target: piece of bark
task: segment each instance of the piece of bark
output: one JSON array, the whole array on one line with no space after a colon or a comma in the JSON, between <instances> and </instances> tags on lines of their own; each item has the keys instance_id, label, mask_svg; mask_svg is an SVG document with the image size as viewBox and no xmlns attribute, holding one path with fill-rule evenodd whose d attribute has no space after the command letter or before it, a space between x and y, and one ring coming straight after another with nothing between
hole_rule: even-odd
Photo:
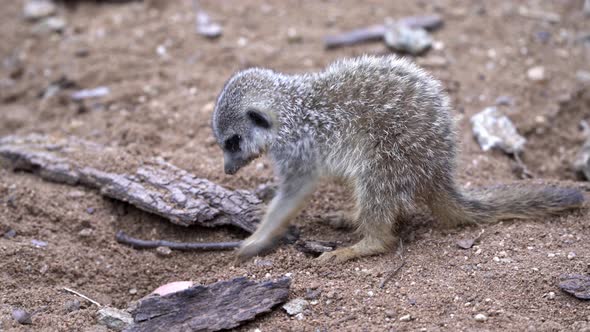
<instances>
[{"instance_id":1,"label":"piece of bark","mask_svg":"<svg viewBox=\"0 0 590 332\"><path fill-rule=\"evenodd\" d=\"M325 241L300 240L295 243L295 247L298 251L315 256L319 256L321 253L326 252L333 251L337 246L337 242Z\"/></svg>"},{"instance_id":2,"label":"piece of bark","mask_svg":"<svg viewBox=\"0 0 590 332\"><path fill-rule=\"evenodd\" d=\"M178 225L188 226L197 224L203 226L233 225L252 233L259 221L259 212L262 202L253 193L243 190L229 190L206 179L199 178L160 159L156 158L141 162L129 157L123 149L108 147L74 138L60 139L39 135L10 136L0 139L0 157L4 157L15 169L30 171L47 180L74 185L78 184L99 189L104 196L124 201L142 210L159 215ZM126 158L126 169L112 171L105 169ZM110 155L114 161L97 163L96 160Z\"/></svg>"},{"instance_id":3,"label":"piece of bark","mask_svg":"<svg viewBox=\"0 0 590 332\"><path fill-rule=\"evenodd\" d=\"M327 36L324 39L325 48L335 48L344 46L348 46L364 42L383 40L387 27L386 23L352 30L335 35ZM395 23L406 25L411 28L420 28L428 30L434 30L440 28L443 24L442 16L437 15L427 15L423 16L414 16L402 18Z\"/></svg>"},{"instance_id":4,"label":"piece of bark","mask_svg":"<svg viewBox=\"0 0 590 332\"><path fill-rule=\"evenodd\" d=\"M141 300L131 312L135 323L124 331L130 332L151 331L164 331L168 332L183 331L215 331L234 328L238 326L243 322L253 319L256 315L271 311L273 307L286 301L289 295L290 278L282 278L275 281L267 281L259 282L251 281L244 277L240 277L231 280L219 282L204 286L199 285L191 287L185 290L162 296L150 296Z\"/></svg>"},{"instance_id":5,"label":"piece of bark","mask_svg":"<svg viewBox=\"0 0 590 332\"><path fill-rule=\"evenodd\" d=\"M587 276L575 274L571 274L569 275L563 275L559 278L561 279L559 286L562 290L574 296L579 299L586 300L590 300L590 276Z\"/></svg>"}]
</instances>

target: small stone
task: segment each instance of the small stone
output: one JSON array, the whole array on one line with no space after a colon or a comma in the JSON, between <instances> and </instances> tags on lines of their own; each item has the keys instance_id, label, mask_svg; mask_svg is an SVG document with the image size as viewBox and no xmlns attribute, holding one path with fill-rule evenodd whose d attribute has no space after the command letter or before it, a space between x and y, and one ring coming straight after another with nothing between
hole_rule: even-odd
<instances>
[{"instance_id":1,"label":"small stone","mask_svg":"<svg viewBox=\"0 0 590 332\"><path fill-rule=\"evenodd\" d=\"M576 79L580 82L586 83L590 82L590 71L580 70L579 69L576 73Z\"/></svg>"},{"instance_id":2,"label":"small stone","mask_svg":"<svg viewBox=\"0 0 590 332\"><path fill-rule=\"evenodd\" d=\"M42 34L54 32L59 33L64 30L66 26L66 22L64 19L57 17L48 17L40 22L33 28L33 32L37 34Z\"/></svg>"},{"instance_id":3,"label":"small stone","mask_svg":"<svg viewBox=\"0 0 590 332\"><path fill-rule=\"evenodd\" d=\"M496 98L495 103L498 106L513 106L514 104L514 100L512 97L508 96L500 96Z\"/></svg>"},{"instance_id":4,"label":"small stone","mask_svg":"<svg viewBox=\"0 0 590 332\"><path fill-rule=\"evenodd\" d=\"M552 258L556 256L554 253L548 253L547 256L548 258Z\"/></svg>"},{"instance_id":5,"label":"small stone","mask_svg":"<svg viewBox=\"0 0 590 332\"><path fill-rule=\"evenodd\" d=\"M314 299L320 298L319 297L321 293L321 289L309 289L306 291L305 298L305 299L310 300L316 300Z\"/></svg>"},{"instance_id":6,"label":"small stone","mask_svg":"<svg viewBox=\"0 0 590 332\"><path fill-rule=\"evenodd\" d=\"M47 242L39 240L34 239L30 241L35 247L42 248L47 246L48 244Z\"/></svg>"},{"instance_id":7,"label":"small stone","mask_svg":"<svg viewBox=\"0 0 590 332\"><path fill-rule=\"evenodd\" d=\"M265 267L269 267L273 266L273 262L269 260L261 259L256 259L254 262L256 266Z\"/></svg>"},{"instance_id":8,"label":"small stone","mask_svg":"<svg viewBox=\"0 0 590 332\"><path fill-rule=\"evenodd\" d=\"M532 81L539 82L545 81L547 79L545 71L545 68L542 66L536 66L529 69L528 68L527 75L528 79Z\"/></svg>"},{"instance_id":9,"label":"small stone","mask_svg":"<svg viewBox=\"0 0 590 332\"><path fill-rule=\"evenodd\" d=\"M79 310L81 306L80 301L76 300L69 300L71 301L67 301L64 305L64 310L67 312L65 313L73 312Z\"/></svg>"},{"instance_id":10,"label":"small stone","mask_svg":"<svg viewBox=\"0 0 590 332\"><path fill-rule=\"evenodd\" d=\"M408 322L414 319L413 318L410 314L406 314L408 315L401 316L399 319L399 321L404 322Z\"/></svg>"},{"instance_id":11,"label":"small stone","mask_svg":"<svg viewBox=\"0 0 590 332\"><path fill-rule=\"evenodd\" d=\"M133 319L129 313L115 308L105 307L100 309L97 313L98 317L98 324L104 325L113 330L117 331L121 331L133 323Z\"/></svg>"},{"instance_id":12,"label":"small stone","mask_svg":"<svg viewBox=\"0 0 590 332\"><path fill-rule=\"evenodd\" d=\"M389 26L388 26L384 36L385 44L395 51L407 53L414 55L419 55L431 48L433 42L432 39L426 30L422 29L413 29L404 24L394 24Z\"/></svg>"},{"instance_id":13,"label":"small stone","mask_svg":"<svg viewBox=\"0 0 590 332\"><path fill-rule=\"evenodd\" d=\"M169 256L172 254L172 250L168 247L164 246L160 246L156 248L156 250L157 254L164 257Z\"/></svg>"},{"instance_id":14,"label":"small stone","mask_svg":"<svg viewBox=\"0 0 590 332\"><path fill-rule=\"evenodd\" d=\"M554 300L556 295L554 292L550 292L548 293L547 294L547 299L552 300Z\"/></svg>"},{"instance_id":15,"label":"small stone","mask_svg":"<svg viewBox=\"0 0 590 332\"><path fill-rule=\"evenodd\" d=\"M567 256L567 259L571 260L575 258L576 256L577 255L573 252L569 252Z\"/></svg>"},{"instance_id":16,"label":"small stone","mask_svg":"<svg viewBox=\"0 0 590 332\"><path fill-rule=\"evenodd\" d=\"M91 228L85 228L80 231L79 231L78 235L82 237L91 237L93 233L93 229Z\"/></svg>"},{"instance_id":17,"label":"small stone","mask_svg":"<svg viewBox=\"0 0 590 332\"><path fill-rule=\"evenodd\" d=\"M288 302L281 307L291 316L293 316L301 313L309 306L309 302L306 300L302 298L297 298Z\"/></svg>"},{"instance_id":18,"label":"small stone","mask_svg":"<svg viewBox=\"0 0 590 332\"><path fill-rule=\"evenodd\" d=\"M478 322L484 322L488 320L487 316L481 313L480 313L476 315L475 314L474 319Z\"/></svg>"},{"instance_id":19,"label":"small stone","mask_svg":"<svg viewBox=\"0 0 590 332\"><path fill-rule=\"evenodd\" d=\"M302 37L297 31L295 28L292 27L287 30L287 41L290 43L298 43L302 41Z\"/></svg>"},{"instance_id":20,"label":"small stone","mask_svg":"<svg viewBox=\"0 0 590 332\"><path fill-rule=\"evenodd\" d=\"M32 324L32 315L28 312L25 310L19 308L12 310L12 316L17 322L21 324L26 325Z\"/></svg>"},{"instance_id":21,"label":"small stone","mask_svg":"<svg viewBox=\"0 0 590 332\"><path fill-rule=\"evenodd\" d=\"M201 35L207 38L212 39L218 38L222 35L223 29L219 24L213 22L207 13L201 11L197 14L196 23L196 32Z\"/></svg>"},{"instance_id":22,"label":"small stone","mask_svg":"<svg viewBox=\"0 0 590 332\"><path fill-rule=\"evenodd\" d=\"M56 8L55 4L51 1L43 0L30 0L25 3L23 10L24 17L29 20L35 20L52 15L56 12Z\"/></svg>"},{"instance_id":23,"label":"small stone","mask_svg":"<svg viewBox=\"0 0 590 332\"><path fill-rule=\"evenodd\" d=\"M395 311L391 310L386 310L385 313L386 317L390 318L394 318L395 316Z\"/></svg>"},{"instance_id":24,"label":"small stone","mask_svg":"<svg viewBox=\"0 0 590 332\"><path fill-rule=\"evenodd\" d=\"M369 297L373 297L374 296L374 292L372 291L368 291L367 294Z\"/></svg>"},{"instance_id":25,"label":"small stone","mask_svg":"<svg viewBox=\"0 0 590 332\"><path fill-rule=\"evenodd\" d=\"M90 216L91 215L95 213L95 208L91 207L90 207L86 209L86 214L87 212Z\"/></svg>"},{"instance_id":26,"label":"small stone","mask_svg":"<svg viewBox=\"0 0 590 332\"><path fill-rule=\"evenodd\" d=\"M487 151L493 148L498 148L509 154L518 153L523 151L526 139L517 132L516 128L509 118L501 113L496 107L489 107L471 117L472 130L477 140L483 151Z\"/></svg>"},{"instance_id":27,"label":"small stone","mask_svg":"<svg viewBox=\"0 0 590 332\"><path fill-rule=\"evenodd\" d=\"M15 230L13 229L9 229L9 230L5 232L3 236L5 239L9 239L14 238L17 234Z\"/></svg>"},{"instance_id":28,"label":"small stone","mask_svg":"<svg viewBox=\"0 0 590 332\"><path fill-rule=\"evenodd\" d=\"M299 313L295 315L295 318L298 320L304 320L305 317L303 313Z\"/></svg>"},{"instance_id":29,"label":"small stone","mask_svg":"<svg viewBox=\"0 0 590 332\"><path fill-rule=\"evenodd\" d=\"M70 198L77 199L81 198L85 196L85 193L83 191L77 190L73 190L69 192L68 191L67 197Z\"/></svg>"}]
</instances>

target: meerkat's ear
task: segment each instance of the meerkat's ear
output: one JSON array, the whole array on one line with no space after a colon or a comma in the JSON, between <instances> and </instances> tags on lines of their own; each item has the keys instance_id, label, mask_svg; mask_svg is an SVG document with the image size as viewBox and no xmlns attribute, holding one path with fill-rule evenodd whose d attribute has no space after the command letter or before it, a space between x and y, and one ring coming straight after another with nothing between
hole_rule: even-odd
<instances>
[{"instance_id":1,"label":"meerkat's ear","mask_svg":"<svg viewBox=\"0 0 590 332\"><path fill-rule=\"evenodd\" d=\"M272 124L271 119L268 115L263 112L253 109L249 109L246 114L252 123L256 126L266 129L270 129Z\"/></svg>"}]
</instances>

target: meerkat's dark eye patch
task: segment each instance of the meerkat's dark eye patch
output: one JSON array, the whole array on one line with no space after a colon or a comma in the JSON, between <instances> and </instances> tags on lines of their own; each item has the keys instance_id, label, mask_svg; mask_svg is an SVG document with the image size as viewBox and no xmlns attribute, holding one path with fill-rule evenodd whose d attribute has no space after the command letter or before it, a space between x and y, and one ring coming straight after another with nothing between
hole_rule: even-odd
<instances>
[{"instance_id":1,"label":"meerkat's dark eye patch","mask_svg":"<svg viewBox=\"0 0 590 332\"><path fill-rule=\"evenodd\" d=\"M238 135L234 135L227 139L224 143L224 150L231 153L239 152L240 150L240 136Z\"/></svg>"},{"instance_id":2,"label":"meerkat's dark eye patch","mask_svg":"<svg viewBox=\"0 0 590 332\"><path fill-rule=\"evenodd\" d=\"M247 111L247 115L252 122L257 126L265 129L269 129L271 126L271 124L269 120L266 116L259 112L255 110L252 109Z\"/></svg>"}]
</instances>

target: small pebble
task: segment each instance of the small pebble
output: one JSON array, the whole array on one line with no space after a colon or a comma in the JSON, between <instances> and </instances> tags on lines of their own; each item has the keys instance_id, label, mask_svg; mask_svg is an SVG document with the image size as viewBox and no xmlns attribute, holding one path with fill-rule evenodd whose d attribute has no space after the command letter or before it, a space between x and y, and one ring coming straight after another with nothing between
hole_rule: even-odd
<instances>
[{"instance_id":1,"label":"small pebble","mask_svg":"<svg viewBox=\"0 0 590 332\"><path fill-rule=\"evenodd\" d=\"M568 259L571 260L575 258L576 256L577 255L573 252L569 252L567 256Z\"/></svg>"},{"instance_id":2,"label":"small pebble","mask_svg":"<svg viewBox=\"0 0 590 332\"><path fill-rule=\"evenodd\" d=\"M554 292L550 292L548 293L547 294L547 299L551 300L555 299L556 294Z\"/></svg>"},{"instance_id":3,"label":"small pebble","mask_svg":"<svg viewBox=\"0 0 590 332\"><path fill-rule=\"evenodd\" d=\"M4 233L3 237L6 239L14 238L17 234L15 230L14 229L10 229Z\"/></svg>"},{"instance_id":4,"label":"small pebble","mask_svg":"<svg viewBox=\"0 0 590 332\"><path fill-rule=\"evenodd\" d=\"M93 229L91 228L83 228L78 234L79 236L84 237L88 237L92 236L93 232Z\"/></svg>"},{"instance_id":5,"label":"small pebble","mask_svg":"<svg viewBox=\"0 0 590 332\"><path fill-rule=\"evenodd\" d=\"M287 41L290 43L298 43L302 41L302 37L297 31L295 28L292 27L287 30Z\"/></svg>"},{"instance_id":6,"label":"small pebble","mask_svg":"<svg viewBox=\"0 0 590 332\"><path fill-rule=\"evenodd\" d=\"M483 314L480 313L476 315L475 314L474 319L479 322L483 322L487 321L487 316Z\"/></svg>"},{"instance_id":7,"label":"small pebble","mask_svg":"<svg viewBox=\"0 0 590 332\"><path fill-rule=\"evenodd\" d=\"M67 301L64 305L64 308L67 313L72 312L79 310L81 306L80 301L76 300L69 300L71 301Z\"/></svg>"},{"instance_id":8,"label":"small pebble","mask_svg":"<svg viewBox=\"0 0 590 332\"><path fill-rule=\"evenodd\" d=\"M12 312L12 317L19 323L25 325L32 324L32 315L28 312L26 310L20 309L14 309Z\"/></svg>"},{"instance_id":9,"label":"small pebble","mask_svg":"<svg viewBox=\"0 0 590 332\"><path fill-rule=\"evenodd\" d=\"M138 290L136 288L132 288L129 290L129 294L133 295L137 294Z\"/></svg>"},{"instance_id":10,"label":"small pebble","mask_svg":"<svg viewBox=\"0 0 590 332\"><path fill-rule=\"evenodd\" d=\"M295 318L298 320L304 320L305 317L303 313L299 313L295 315Z\"/></svg>"},{"instance_id":11,"label":"small pebble","mask_svg":"<svg viewBox=\"0 0 590 332\"><path fill-rule=\"evenodd\" d=\"M107 327L116 331L121 331L123 330L133 323L133 319L129 313L118 309L107 307L103 307L97 312L98 318L98 323L107 326Z\"/></svg>"},{"instance_id":12,"label":"small pebble","mask_svg":"<svg viewBox=\"0 0 590 332\"><path fill-rule=\"evenodd\" d=\"M281 307L286 311L288 315L293 316L301 313L308 307L309 303L309 302L302 298L297 298L288 302Z\"/></svg>"},{"instance_id":13,"label":"small pebble","mask_svg":"<svg viewBox=\"0 0 590 332\"><path fill-rule=\"evenodd\" d=\"M95 210L93 207L90 207L86 209L86 212L91 215L94 214Z\"/></svg>"},{"instance_id":14,"label":"small pebble","mask_svg":"<svg viewBox=\"0 0 590 332\"><path fill-rule=\"evenodd\" d=\"M40 248L45 247L47 246L47 242L39 240L34 239L30 241L32 242L31 243L36 247Z\"/></svg>"},{"instance_id":15,"label":"small pebble","mask_svg":"<svg viewBox=\"0 0 590 332\"><path fill-rule=\"evenodd\" d=\"M164 246L160 246L156 248L156 250L157 254L161 256L169 256L172 254L172 250L168 247Z\"/></svg>"},{"instance_id":16,"label":"small pebble","mask_svg":"<svg viewBox=\"0 0 590 332\"><path fill-rule=\"evenodd\" d=\"M580 82L586 83L590 82L590 71L580 70L576 72L576 79Z\"/></svg>"},{"instance_id":17,"label":"small pebble","mask_svg":"<svg viewBox=\"0 0 590 332\"><path fill-rule=\"evenodd\" d=\"M386 309L385 314L388 318L394 318L395 316L395 311L391 310L387 310Z\"/></svg>"},{"instance_id":18,"label":"small pebble","mask_svg":"<svg viewBox=\"0 0 590 332\"><path fill-rule=\"evenodd\" d=\"M29 20L36 20L45 17L49 16L55 13L56 9L55 5L52 1L42 0L30 0L26 2L26 3L23 9L23 13L25 18Z\"/></svg>"},{"instance_id":19,"label":"small pebble","mask_svg":"<svg viewBox=\"0 0 590 332\"><path fill-rule=\"evenodd\" d=\"M539 82L545 81L547 79L546 77L545 68L542 66L536 66L529 69L528 68L527 75L528 79L532 81Z\"/></svg>"},{"instance_id":20,"label":"small pebble","mask_svg":"<svg viewBox=\"0 0 590 332\"><path fill-rule=\"evenodd\" d=\"M367 294L369 297L373 297L374 296L374 292L372 291L368 291Z\"/></svg>"},{"instance_id":21,"label":"small pebble","mask_svg":"<svg viewBox=\"0 0 590 332\"><path fill-rule=\"evenodd\" d=\"M412 320L414 318L409 314L402 316L399 318L399 321L406 322L408 322Z\"/></svg>"}]
</instances>

